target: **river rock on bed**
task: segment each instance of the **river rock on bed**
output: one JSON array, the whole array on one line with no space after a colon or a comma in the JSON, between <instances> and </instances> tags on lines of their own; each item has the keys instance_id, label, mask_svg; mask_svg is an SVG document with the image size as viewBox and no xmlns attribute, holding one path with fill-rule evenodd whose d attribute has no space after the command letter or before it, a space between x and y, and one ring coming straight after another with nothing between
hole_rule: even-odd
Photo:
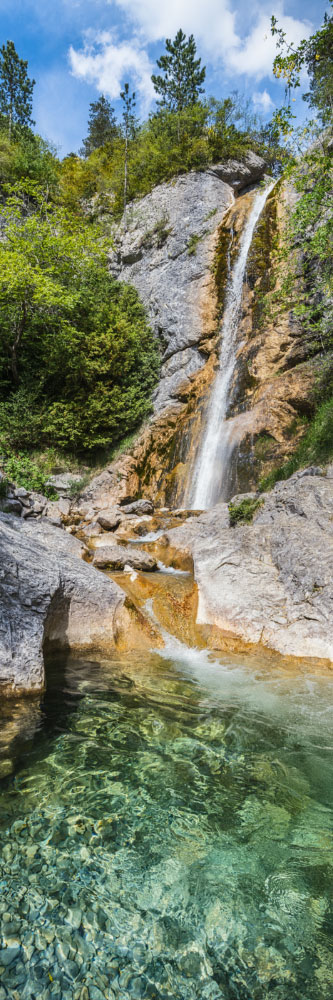
<instances>
[{"instance_id":1,"label":"river rock on bed","mask_svg":"<svg viewBox=\"0 0 333 1000\"><path fill-rule=\"evenodd\" d=\"M121 511L127 515L131 514L136 515L152 515L154 512L154 505L152 501L147 499L140 499L128 504L121 507Z\"/></svg>"},{"instance_id":2,"label":"river rock on bed","mask_svg":"<svg viewBox=\"0 0 333 1000\"><path fill-rule=\"evenodd\" d=\"M198 517L189 519L184 525L167 533L168 544L192 556L199 596L197 622L218 627L223 648L223 633L249 643L257 643L286 655L319 658L333 662L333 482L329 469L327 475L296 473L288 480L277 484L271 492L263 496L263 504L255 514L253 523L230 526L227 504L220 504Z\"/></svg>"},{"instance_id":3,"label":"river rock on bed","mask_svg":"<svg viewBox=\"0 0 333 1000\"><path fill-rule=\"evenodd\" d=\"M45 520L31 523L3 513L0 517L0 689L8 694L26 690L40 690L44 684L43 644L47 641L58 647L86 650L95 648L108 649L114 646L119 617L123 608L125 596L115 583L80 559L85 550L81 543L66 532L55 528Z\"/></svg>"},{"instance_id":4,"label":"river rock on bed","mask_svg":"<svg viewBox=\"0 0 333 1000\"><path fill-rule=\"evenodd\" d=\"M96 550L93 561L93 565L101 569L123 570L126 564L137 570L147 571L151 572L157 570L157 563L156 559L144 550L136 551L131 548L115 544L108 546L102 546Z\"/></svg>"},{"instance_id":5,"label":"river rock on bed","mask_svg":"<svg viewBox=\"0 0 333 1000\"><path fill-rule=\"evenodd\" d=\"M111 531L116 530L120 523L122 518L120 512L115 508L110 508L105 510L101 510L96 519L103 529L107 531Z\"/></svg>"}]
</instances>

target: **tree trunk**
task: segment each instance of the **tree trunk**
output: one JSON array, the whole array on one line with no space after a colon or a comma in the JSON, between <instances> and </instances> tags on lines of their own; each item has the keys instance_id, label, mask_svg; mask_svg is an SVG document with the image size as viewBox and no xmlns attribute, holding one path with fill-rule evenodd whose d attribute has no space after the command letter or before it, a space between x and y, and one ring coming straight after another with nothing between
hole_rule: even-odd
<instances>
[{"instance_id":1,"label":"tree trunk","mask_svg":"<svg viewBox=\"0 0 333 1000\"><path fill-rule=\"evenodd\" d=\"M19 382L18 367L17 356L19 347L21 342L25 327L27 313L26 302L24 302L22 307L22 311L20 320L18 325L15 339L11 347L11 367L13 382L17 386Z\"/></svg>"},{"instance_id":2,"label":"tree trunk","mask_svg":"<svg viewBox=\"0 0 333 1000\"><path fill-rule=\"evenodd\" d=\"M126 133L125 144L125 154L124 177L124 227L126 230L126 222L127 196L128 174L128 137Z\"/></svg>"}]
</instances>

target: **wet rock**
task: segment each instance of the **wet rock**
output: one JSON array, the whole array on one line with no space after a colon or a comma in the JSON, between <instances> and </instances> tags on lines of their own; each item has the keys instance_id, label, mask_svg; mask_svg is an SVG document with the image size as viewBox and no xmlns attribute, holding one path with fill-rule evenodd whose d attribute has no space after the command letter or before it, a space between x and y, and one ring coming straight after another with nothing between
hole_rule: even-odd
<instances>
[{"instance_id":1,"label":"wet rock","mask_svg":"<svg viewBox=\"0 0 333 1000\"><path fill-rule=\"evenodd\" d=\"M19 942L18 944L5 948L0 948L0 966L2 965L6 967L12 964L17 959L20 952L20 947Z\"/></svg>"},{"instance_id":2,"label":"wet rock","mask_svg":"<svg viewBox=\"0 0 333 1000\"><path fill-rule=\"evenodd\" d=\"M123 570L126 565L138 570L147 571L151 572L157 570L157 562L155 558L143 550L133 552L131 547L116 545L112 545L98 548L95 553L93 561L93 565L101 569L106 568L117 570Z\"/></svg>"},{"instance_id":3,"label":"wet rock","mask_svg":"<svg viewBox=\"0 0 333 1000\"><path fill-rule=\"evenodd\" d=\"M112 531L116 529L119 525L121 521L121 514L114 508L110 508L105 510L100 511L97 517L97 521L104 530L108 530Z\"/></svg>"},{"instance_id":4,"label":"wet rock","mask_svg":"<svg viewBox=\"0 0 333 1000\"><path fill-rule=\"evenodd\" d=\"M122 513L139 515L143 514L148 515L152 515L154 512L154 505L152 501L144 499L140 499L132 503L127 504L121 507Z\"/></svg>"}]
</instances>

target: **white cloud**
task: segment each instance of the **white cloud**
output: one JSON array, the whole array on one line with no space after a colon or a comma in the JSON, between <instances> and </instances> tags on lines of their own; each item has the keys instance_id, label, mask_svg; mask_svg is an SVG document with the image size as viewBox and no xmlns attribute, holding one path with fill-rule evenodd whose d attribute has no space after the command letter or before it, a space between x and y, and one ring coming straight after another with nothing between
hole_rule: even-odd
<instances>
[{"instance_id":1,"label":"white cloud","mask_svg":"<svg viewBox=\"0 0 333 1000\"><path fill-rule=\"evenodd\" d=\"M108 0L111 6L115 5L128 15L131 22L135 24L147 41L157 41L166 37L173 37L180 27L186 34L193 33L196 39L200 41L206 52L226 51L230 46L237 44L237 36L235 32L235 23L236 13L231 11L227 0L170 0L166 3L162 3L157 0Z\"/></svg>"},{"instance_id":2,"label":"white cloud","mask_svg":"<svg viewBox=\"0 0 333 1000\"><path fill-rule=\"evenodd\" d=\"M255 92L253 95L252 100L255 107L266 113L274 106L274 104L271 98L266 89L262 92Z\"/></svg>"},{"instance_id":3,"label":"white cloud","mask_svg":"<svg viewBox=\"0 0 333 1000\"><path fill-rule=\"evenodd\" d=\"M267 76L272 77L272 66L276 50L276 40L271 36L270 24L271 8L254 7L253 14L243 6L243 0L237 0L237 10L230 9L231 0L169 0L168 4L152 0L100 0L102 6L118 19L119 10L125 15L127 40L120 41L111 31L86 31L84 47L80 50L70 47L69 54L71 69L74 76L94 85L99 92L103 92L113 99L117 98L126 78L138 93L141 105L141 111L145 113L154 97L151 75L153 68L147 53L147 45L174 36L180 25L186 34L193 33L197 41L199 51L204 61L214 70L223 68L224 73L230 77L250 76L258 82ZM280 25L286 33L288 40L296 44L310 33L310 24L283 13L283 0L276 0L275 11ZM264 91L261 95L256 94L257 104L267 111L271 105L268 93Z\"/></svg>"},{"instance_id":4,"label":"white cloud","mask_svg":"<svg viewBox=\"0 0 333 1000\"><path fill-rule=\"evenodd\" d=\"M248 26L250 12L242 7L242 3L237 2L237 9L232 10L229 0L171 0L163 4L155 0L108 0L110 6L116 6L126 13L146 42L159 40L167 36L174 36L180 25L186 34L193 33L199 44L203 57L214 62L223 60L226 69L237 74L247 74L259 79L272 72L272 63L276 52L275 41L270 32L271 3L261 4L259 8L254 7L253 25L245 36L238 33L243 25ZM289 41L298 44L301 39L309 35L310 27L308 23L284 14L282 0L276 0L275 11L280 25L286 33Z\"/></svg>"},{"instance_id":5,"label":"white cloud","mask_svg":"<svg viewBox=\"0 0 333 1000\"><path fill-rule=\"evenodd\" d=\"M259 80L265 76L272 74L272 66L276 51L276 45L275 38L271 35L270 24L270 16L262 14L259 18L258 22L243 41L239 40L237 48L231 49L228 54L227 59L229 67L239 74L245 73ZM281 14L278 18L279 25L286 33L288 41L298 45L302 39L310 34L310 28L308 24L292 17Z\"/></svg>"},{"instance_id":6,"label":"white cloud","mask_svg":"<svg viewBox=\"0 0 333 1000\"><path fill-rule=\"evenodd\" d=\"M143 108L150 103L154 95L154 90L151 80L152 67L147 52L137 43L135 39L129 42L117 42L110 32L96 32L88 31L86 35L86 40L83 49L77 51L71 46L69 50L69 58L72 73L75 77L95 85L97 90L113 99L117 99L127 77L140 97Z\"/></svg>"}]
</instances>

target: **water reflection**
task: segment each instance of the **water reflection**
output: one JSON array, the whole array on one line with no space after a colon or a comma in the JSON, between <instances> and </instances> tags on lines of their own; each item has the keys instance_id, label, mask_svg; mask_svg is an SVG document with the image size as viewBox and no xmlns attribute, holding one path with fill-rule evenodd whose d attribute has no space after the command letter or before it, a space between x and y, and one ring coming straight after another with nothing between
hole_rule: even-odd
<instances>
[{"instance_id":1,"label":"water reflection","mask_svg":"<svg viewBox=\"0 0 333 1000\"><path fill-rule=\"evenodd\" d=\"M150 997L181 1000L301 1000L323 1000L331 996L332 965L330 956L332 867L332 789L329 770L332 699L327 678L270 673L264 666L250 669L239 658L215 657L172 640L163 652L129 660L53 662L46 700L22 731L29 732L24 763L20 758L15 775L6 775L0 794L1 889L0 916L1 927L0 972L2 995L21 1000L54 997L87 1000ZM5 743L5 754L14 760L15 741Z\"/></svg>"}]
</instances>

